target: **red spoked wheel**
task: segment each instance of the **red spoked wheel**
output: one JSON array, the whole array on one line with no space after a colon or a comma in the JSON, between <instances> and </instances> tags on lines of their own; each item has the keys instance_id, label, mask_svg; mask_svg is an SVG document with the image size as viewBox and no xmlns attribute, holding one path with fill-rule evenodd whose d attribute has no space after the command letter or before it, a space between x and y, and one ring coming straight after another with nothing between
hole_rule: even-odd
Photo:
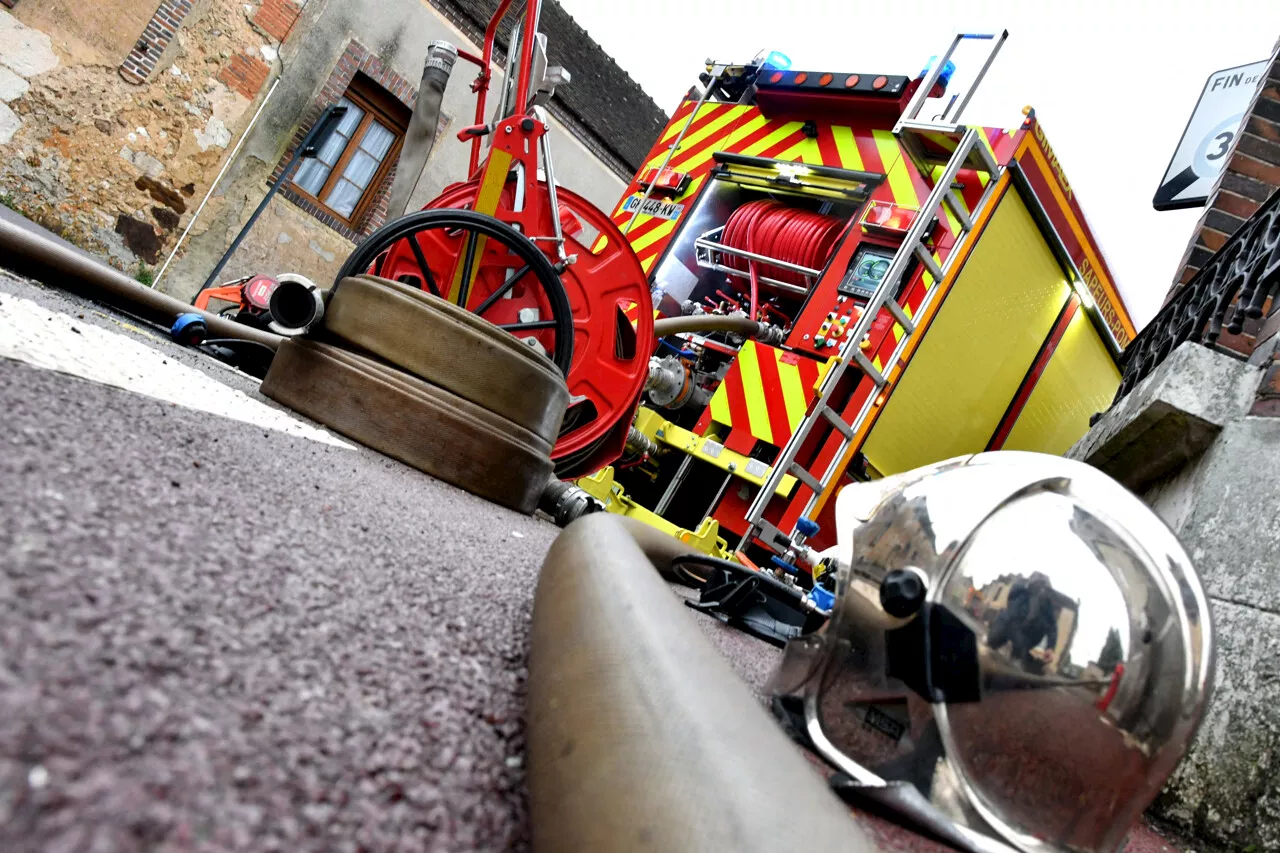
<instances>
[{"instance_id":1,"label":"red spoked wheel","mask_svg":"<svg viewBox=\"0 0 1280 853\"><path fill-rule=\"evenodd\" d=\"M585 199L559 186L557 190L567 256L576 256L576 262L554 264L570 316L560 317L556 288L544 281L506 241L473 237L465 228L389 232L390 240L377 237L397 225L395 221L369 237L353 257L360 268L342 273L367 272L430 289L433 283L441 296L504 328L552 357L566 374L571 403L552 455L558 476L567 479L590 474L620 457L643 389L654 339L650 292L646 275L633 251L613 222ZM474 181L450 186L426 208L432 212L469 209L475 201L478 184ZM516 200L517 186L513 180L505 186L495 216L506 221ZM550 207L527 228L536 237L551 237ZM557 261L554 242L539 239L536 244L544 256ZM539 193L529 193L530 201L546 198L544 183ZM528 223L532 210L510 218ZM523 236L521 243L536 245Z\"/></svg>"}]
</instances>

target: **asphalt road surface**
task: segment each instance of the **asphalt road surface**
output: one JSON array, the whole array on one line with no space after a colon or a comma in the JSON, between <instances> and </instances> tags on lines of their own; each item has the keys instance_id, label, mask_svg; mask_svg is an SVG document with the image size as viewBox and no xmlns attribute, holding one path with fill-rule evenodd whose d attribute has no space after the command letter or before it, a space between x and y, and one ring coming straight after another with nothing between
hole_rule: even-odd
<instances>
[{"instance_id":1,"label":"asphalt road surface","mask_svg":"<svg viewBox=\"0 0 1280 853\"><path fill-rule=\"evenodd\" d=\"M548 523L509 512L363 448L344 446L256 394L256 381L170 343L155 329L31 283L0 275L0 376L0 852L129 853L136 851L502 851L528 848L523 718L531 604L540 561L558 529ZM775 653L772 649L707 621L704 626L743 677L759 689ZM945 848L859 814L884 850L935 852ZM1130 850L1153 853L1173 846L1142 828ZM13 340L34 338L56 341L49 352L17 354Z\"/></svg>"}]
</instances>

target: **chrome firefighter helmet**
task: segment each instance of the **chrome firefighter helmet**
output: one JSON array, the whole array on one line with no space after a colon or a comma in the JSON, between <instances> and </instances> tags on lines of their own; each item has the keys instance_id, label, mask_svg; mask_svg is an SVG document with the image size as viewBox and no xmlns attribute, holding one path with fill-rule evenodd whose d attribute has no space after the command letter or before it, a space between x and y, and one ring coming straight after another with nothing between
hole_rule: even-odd
<instances>
[{"instance_id":1,"label":"chrome firefighter helmet","mask_svg":"<svg viewBox=\"0 0 1280 853\"><path fill-rule=\"evenodd\" d=\"M843 490L837 502L838 582L832 616L823 630L790 642L771 684L777 709L790 709L818 752L865 790L893 792L881 798L968 850L1077 851L1113 853L1183 756L1211 692L1213 646L1205 595L1188 558L1171 531L1141 502L1109 477L1082 463L1040 454L1001 452L965 457Z\"/></svg>"}]
</instances>

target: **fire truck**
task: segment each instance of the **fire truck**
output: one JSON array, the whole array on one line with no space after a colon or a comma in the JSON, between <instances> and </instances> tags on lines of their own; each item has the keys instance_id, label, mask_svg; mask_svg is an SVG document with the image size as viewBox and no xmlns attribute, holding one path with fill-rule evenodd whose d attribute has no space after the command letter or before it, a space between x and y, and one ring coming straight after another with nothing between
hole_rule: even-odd
<instances>
[{"instance_id":1,"label":"fire truck","mask_svg":"<svg viewBox=\"0 0 1280 853\"><path fill-rule=\"evenodd\" d=\"M879 478L964 454L1001 449L1063 453L1088 429L1091 416L1107 407L1121 380L1116 361L1136 332L1066 174L1031 107L1012 130L965 125L961 116L1006 38L1005 34L960 34L916 76L797 70L776 53L742 65L711 63L676 111L610 216L648 275L653 304L630 303L630 316L652 311L656 319L686 317L691 331L659 338L622 458L576 482L610 511L641 519L713 555L788 566L834 544L833 499L845 483ZM949 92L961 46L987 55L965 91ZM758 336L715 330L717 318L747 317L769 332Z\"/></svg>"}]
</instances>

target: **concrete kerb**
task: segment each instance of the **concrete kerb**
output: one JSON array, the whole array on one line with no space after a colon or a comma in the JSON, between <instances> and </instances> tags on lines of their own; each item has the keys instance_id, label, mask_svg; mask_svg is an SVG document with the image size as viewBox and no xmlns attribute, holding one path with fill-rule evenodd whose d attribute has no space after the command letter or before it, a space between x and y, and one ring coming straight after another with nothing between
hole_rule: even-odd
<instances>
[{"instance_id":1,"label":"concrete kerb","mask_svg":"<svg viewBox=\"0 0 1280 853\"><path fill-rule=\"evenodd\" d=\"M1104 471L1134 492L1140 492L1203 453L1228 422L1247 414L1263 372L1259 368L1191 342L1182 344L1149 376L1115 406L1067 453L1068 458L1084 461Z\"/></svg>"}]
</instances>

